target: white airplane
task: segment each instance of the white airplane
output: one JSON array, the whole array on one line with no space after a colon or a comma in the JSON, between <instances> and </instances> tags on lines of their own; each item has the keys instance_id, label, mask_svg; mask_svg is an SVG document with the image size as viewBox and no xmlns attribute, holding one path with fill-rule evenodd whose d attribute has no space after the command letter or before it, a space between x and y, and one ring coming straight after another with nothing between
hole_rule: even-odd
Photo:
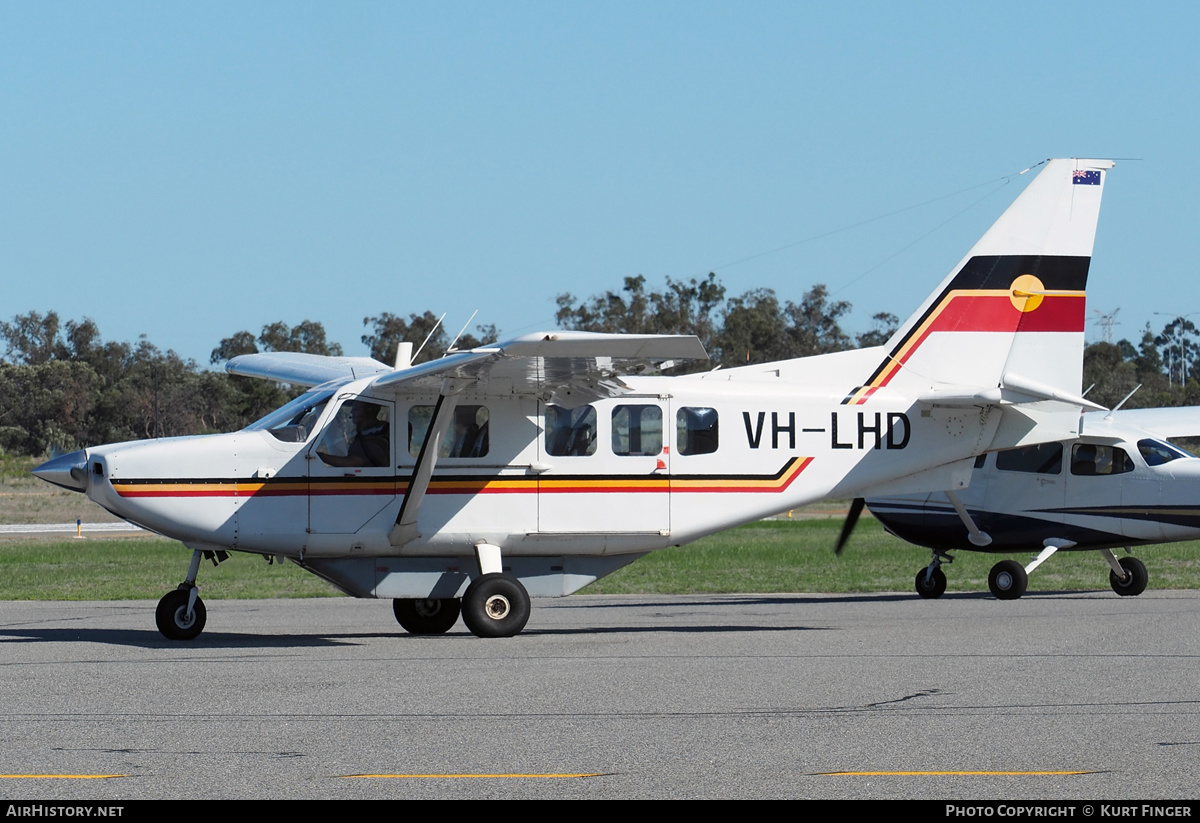
<instances>
[{"instance_id":1,"label":"white airplane","mask_svg":"<svg viewBox=\"0 0 1200 823\"><path fill-rule=\"evenodd\" d=\"M978 456L967 490L909 496L868 497L865 504L890 533L932 550L932 562L916 575L915 588L923 598L937 598L945 591L947 581L941 566L954 560L948 552L958 549L999 553L1038 552L1026 566L1010 559L999 561L989 573L989 589L999 599L1019 599L1027 588L1028 575L1057 551L1099 550L1111 569L1108 582L1117 594L1131 597L1144 592L1149 578L1144 563L1134 556L1116 557L1113 548L1200 539L1200 512L1194 494L1200 482L1200 460L1167 440L1200 433L1200 407L1085 413L1079 439L1021 447Z\"/></svg>"},{"instance_id":2,"label":"white airplane","mask_svg":"<svg viewBox=\"0 0 1200 823\"><path fill-rule=\"evenodd\" d=\"M446 633L459 617L479 637L513 636L525 628L532 596L565 596L649 553L831 496L923 492L965 487L978 453L1077 437L1081 408L1100 408L1080 396L1086 282L1103 186L1112 161L1053 159L884 346L673 378L652 374L652 364L707 357L695 337L606 335L559 331L530 335L412 366L409 346L402 346L394 367L366 358L270 353L233 358L227 371L312 387L297 399L238 433L105 445L61 456L34 469L37 476L87 496L128 521L184 543L193 553L186 579L157 605L157 626L168 639L192 639L202 631L207 615L195 585L202 556L220 561L232 550L288 559L356 597L390 598L399 624L414 634Z\"/></svg>"}]
</instances>

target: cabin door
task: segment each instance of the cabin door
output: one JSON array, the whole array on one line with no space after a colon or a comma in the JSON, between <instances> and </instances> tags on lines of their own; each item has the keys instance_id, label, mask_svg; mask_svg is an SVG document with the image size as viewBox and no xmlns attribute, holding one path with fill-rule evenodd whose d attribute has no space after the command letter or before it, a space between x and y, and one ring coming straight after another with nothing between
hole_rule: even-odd
<instances>
[{"instance_id":1,"label":"cabin door","mask_svg":"<svg viewBox=\"0 0 1200 823\"><path fill-rule=\"evenodd\" d=\"M320 534L353 534L396 499L396 458L394 450L394 404L387 401L346 395L337 398L337 405L324 428L309 448L309 532Z\"/></svg>"}]
</instances>

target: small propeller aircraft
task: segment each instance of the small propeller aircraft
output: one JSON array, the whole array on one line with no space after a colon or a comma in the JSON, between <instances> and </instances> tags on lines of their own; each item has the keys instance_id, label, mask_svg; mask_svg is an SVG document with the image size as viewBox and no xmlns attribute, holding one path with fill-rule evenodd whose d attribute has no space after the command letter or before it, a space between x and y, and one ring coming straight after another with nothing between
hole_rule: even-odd
<instances>
[{"instance_id":1,"label":"small propeller aircraft","mask_svg":"<svg viewBox=\"0 0 1200 823\"><path fill-rule=\"evenodd\" d=\"M1167 439L1200 434L1200 407L1086 412L1078 439L1008 449L977 457L970 485L966 490L908 496L868 497L865 504L890 533L932 550L932 562L916 575L915 588L923 598L937 598L946 590L947 581L941 566L954 560L949 552L957 549L1001 553L1038 552L1026 566L1008 558L997 563L989 573L989 588L997 599L1017 599L1026 591L1029 574L1059 550L1099 551L1110 567L1109 583L1117 595L1136 596L1145 590L1149 578L1144 563L1134 556L1116 557L1113 548L1200 539L1200 508L1196 503L1196 490L1200 485L1200 460Z\"/></svg>"},{"instance_id":2,"label":"small propeller aircraft","mask_svg":"<svg viewBox=\"0 0 1200 823\"><path fill-rule=\"evenodd\" d=\"M831 496L924 492L965 487L977 454L1078 437L1081 408L1100 408L1080 396L1086 280L1109 160L1051 160L885 346L683 376L662 376L654 367L707 356L695 337L591 334L561 331L529 335L414 365L408 345L401 345L394 367L368 358L266 353L233 358L227 371L312 388L242 432L98 446L55 458L34 470L35 475L86 496L130 522L179 541L193 551L186 579L159 601L157 627L170 639L196 638L207 618L195 581L202 557L222 561L230 550L287 558L354 596L392 599L396 620L412 634L444 634L460 617L477 637L513 636L525 628L532 596L565 596L651 552Z\"/></svg>"}]
</instances>

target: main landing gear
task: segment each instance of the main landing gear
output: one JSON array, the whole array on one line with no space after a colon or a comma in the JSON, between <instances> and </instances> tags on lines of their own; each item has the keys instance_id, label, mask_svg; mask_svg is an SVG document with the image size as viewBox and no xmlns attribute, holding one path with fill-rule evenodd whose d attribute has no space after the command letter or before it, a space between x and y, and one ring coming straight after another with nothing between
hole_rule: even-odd
<instances>
[{"instance_id":1,"label":"main landing gear","mask_svg":"<svg viewBox=\"0 0 1200 823\"><path fill-rule=\"evenodd\" d=\"M511 637L521 632L529 619L531 607L529 594L519 579L503 571L500 547L480 541L475 548L481 574L471 581L460 600L453 598L431 599L397 599L392 602L397 622L410 633L420 635L443 634L453 626L460 614L466 627L476 636L487 638Z\"/></svg>"},{"instance_id":2,"label":"main landing gear","mask_svg":"<svg viewBox=\"0 0 1200 823\"><path fill-rule=\"evenodd\" d=\"M988 579L989 590L998 600L1014 600L1020 598L1027 590L1029 574L1059 549L1074 547L1074 542L1054 540L1047 540L1048 544L1035 559L1025 566L1012 559L1001 560L992 567ZM1110 549L1102 549L1101 553L1110 567L1109 581L1113 591L1122 596L1137 596L1146 590L1148 579L1148 572L1143 562L1131 555L1118 559ZM943 563L953 562L953 558L944 552L934 550L931 564L917 573L914 587L921 597L930 599L940 597L946 589L946 578L941 569Z\"/></svg>"},{"instance_id":3,"label":"main landing gear","mask_svg":"<svg viewBox=\"0 0 1200 823\"><path fill-rule=\"evenodd\" d=\"M156 624L161 634L168 640L193 640L201 634L206 624L206 607L199 597L196 582L201 557L208 557L216 565L229 557L223 550L218 552L194 550L186 579L174 590L168 593L160 600L156 609Z\"/></svg>"},{"instance_id":4,"label":"main landing gear","mask_svg":"<svg viewBox=\"0 0 1200 823\"><path fill-rule=\"evenodd\" d=\"M393 610L399 624L408 632L415 635L433 635L446 633L454 626L460 615L469 630L478 637L493 638L515 636L524 628L530 615L531 607L529 595L519 579L504 573L489 573L476 578L468 587L461 600L454 598L428 599L393 599Z\"/></svg>"},{"instance_id":5,"label":"main landing gear","mask_svg":"<svg viewBox=\"0 0 1200 823\"><path fill-rule=\"evenodd\" d=\"M457 621L460 613L460 601L455 598L430 599L393 599L393 611L398 622L408 633L416 635L432 635L443 634L449 631Z\"/></svg>"}]
</instances>

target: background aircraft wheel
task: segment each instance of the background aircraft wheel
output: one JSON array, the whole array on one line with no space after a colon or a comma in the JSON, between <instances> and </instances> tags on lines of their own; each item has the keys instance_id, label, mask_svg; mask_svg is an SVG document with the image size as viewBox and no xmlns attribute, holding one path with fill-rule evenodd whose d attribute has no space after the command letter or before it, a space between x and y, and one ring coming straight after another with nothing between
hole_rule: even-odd
<instances>
[{"instance_id":1,"label":"background aircraft wheel","mask_svg":"<svg viewBox=\"0 0 1200 823\"><path fill-rule=\"evenodd\" d=\"M457 621L460 613L460 605L458 600L454 598L442 599L393 599L393 611L398 622L408 633L416 635L431 635L447 633Z\"/></svg>"},{"instance_id":2,"label":"background aircraft wheel","mask_svg":"<svg viewBox=\"0 0 1200 823\"><path fill-rule=\"evenodd\" d=\"M1119 559L1119 564L1125 571L1126 577L1123 581L1117 577L1115 573L1110 571L1110 584L1112 588L1118 595L1127 596L1135 596L1141 594L1146 589L1148 581L1148 573L1144 563L1135 557L1127 556Z\"/></svg>"},{"instance_id":3,"label":"background aircraft wheel","mask_svg":"<svg viewBox=\"0 0 1200 823\"><path fill-rule=\"evenodd\" d=\"M469 630L478 637L510 637L519 633L525 626L530 614L530 599L524 587L515 577L500 573L484 574L472 582L464 593L461 606L463 620Z\"/></svg>"},{"instance_id":4,"label":"background aircraft wheel","mask_svg":"<svg viewBox=\"0 0 1200 823\"><path fill-rule=\"evenodd\" d=\"M927 579L927 568L919 571L915 580L915 590L922 598L929 599L939 598L945 591L947 586L947 578L940 568L934 568L931 578Z\"/></svg>"},{"instance_id":5,"label":"background aircraft wheel","mask_svg":"<svg viewBox=\"0 0 1200 823\"><path fill-rule=\"evenodd\" d=\"M1004 560L997 563L992 569L989 575L988 585L993 595L999 600L1014 600L1020 598L1026 591L1028 580L1026 572L1020 564L1012 560Z\"/></svg>"},{"instance_id":6,"label":"background aircraft wheel","mask_svg":"<svg viewBox=\"0 0 1200 823\"><path fill-rule=\"evenodd\" d=\"M186 618L187 609L190 592L186 589L177 589L170 592L160 600L156 610L156 622L161 635L170 640L191 640L200 635L206 624L206 610L201 598L196 598L191 619Z\"/></svg>"}]
</instances>

